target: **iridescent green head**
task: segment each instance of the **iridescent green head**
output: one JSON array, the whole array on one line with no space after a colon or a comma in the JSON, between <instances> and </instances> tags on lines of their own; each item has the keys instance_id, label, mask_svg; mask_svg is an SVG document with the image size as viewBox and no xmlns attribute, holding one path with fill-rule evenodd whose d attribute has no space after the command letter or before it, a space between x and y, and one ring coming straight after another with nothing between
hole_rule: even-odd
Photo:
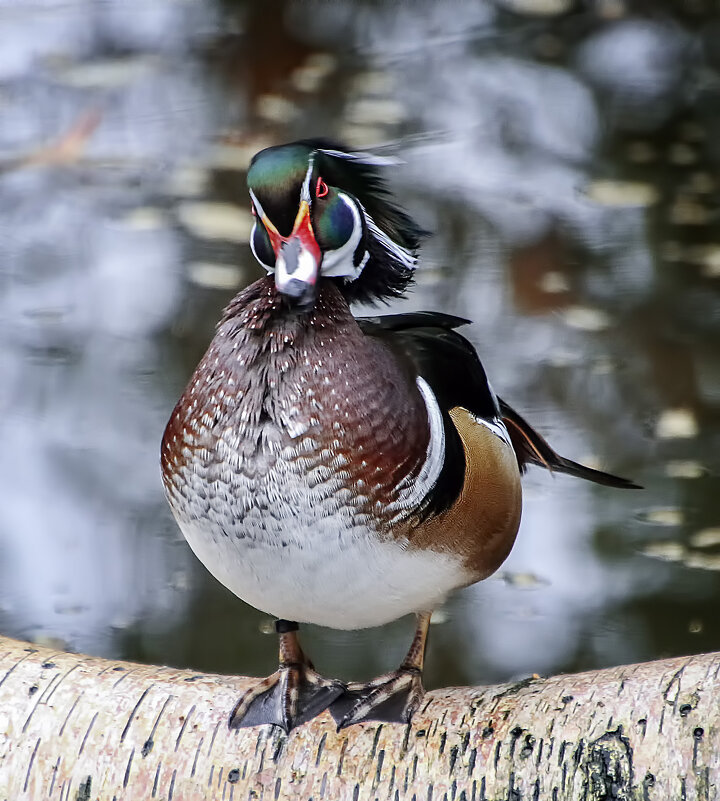
<instances>
[{"instance_id":1,"label":"iridescent green head","mask_svg":"<svg viewBox=\"0 0 720 801\"><path fill-rule=\"evenodd\" d=\"M349 151L325 140L305 140L260 151L252 160L247 178L255 221L251 237L251 247L256 258L275 278L278 290L291 302L302 308L312 308L320 278L336 279L348 300L376 300L400 295L412 279L421 229L402 211L393 204L378 170L388 160Z\"/></svg>"}]
</instances>

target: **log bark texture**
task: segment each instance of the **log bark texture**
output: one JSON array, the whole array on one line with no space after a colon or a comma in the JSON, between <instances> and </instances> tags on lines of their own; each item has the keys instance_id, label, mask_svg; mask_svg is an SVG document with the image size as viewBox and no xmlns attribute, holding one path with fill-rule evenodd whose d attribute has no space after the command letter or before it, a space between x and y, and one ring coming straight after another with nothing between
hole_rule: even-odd
<instances>
[{"instance_id":1,"label":"log bark texture","mask_svg":"<svg viewBox=\"0 0 720 801\"><path fill-rule=\"evenodd\" d=\"M54 799L58 801L170 801L274 799L427 801L564 800L636 799L644 801L711 799L718 797L720 782L720 705L718 701L719 653L488 687L446 689L429 693L412 726L363 724L337 734L328 714L286 735L274 727L228 731L228 713L252 680L113 661L60 652L0 637L0 801Z\"/></svg>"}]
</instances>

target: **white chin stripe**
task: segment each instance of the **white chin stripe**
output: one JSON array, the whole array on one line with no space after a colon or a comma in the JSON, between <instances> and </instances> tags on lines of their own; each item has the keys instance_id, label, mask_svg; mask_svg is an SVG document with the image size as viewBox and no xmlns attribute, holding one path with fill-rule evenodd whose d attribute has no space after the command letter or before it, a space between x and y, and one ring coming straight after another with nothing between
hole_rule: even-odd
<instances>
[{"instance_id":1,"label":"white chin stripe","mask_svg":"<svg viewBox=\"0 0 720 801\"><path fill-rule=\"evenodd\" d=\"M343 246L335 250L327 251L324 255L321 268L321 275L329 277L346 277L351 281L357 279L366 263L368 258L367 253L358 265L354 265L354 255L362 237L362 224L359 210L356 204L343 192L339 192L338 196L350 210L353 216L353 230L351 236Z\"/></svg>"},{"instance_id":2,"label":"white chin stripe","mask_svg":"<svg viewBox=\"0 0 720 801\"><path fill-rule=\"evenodd\" d=\"M311 285L315 284L317 276L317 265L311 253L301 248L298 258L297 266L293 273L288 273L282 252L278 255L275 270L275 279L278 290L282 292L287 287L291 280L298 280L307 285Z\"/></svg>"},{"instance_id":3,"label":"white chin stripe","mask_svg":"<svg viewBox=\"0 0 720 801\"><path fill-rule=\"evenodd\" d=\"M250 237L250 244L251 250L254 256L258 262L267 272L271 274L275 271L275 267L270 265L265 264L260 258L255 249L254 240L255 233L257 226L257 221L255 221Z\"/></svg>"}]
</instances>

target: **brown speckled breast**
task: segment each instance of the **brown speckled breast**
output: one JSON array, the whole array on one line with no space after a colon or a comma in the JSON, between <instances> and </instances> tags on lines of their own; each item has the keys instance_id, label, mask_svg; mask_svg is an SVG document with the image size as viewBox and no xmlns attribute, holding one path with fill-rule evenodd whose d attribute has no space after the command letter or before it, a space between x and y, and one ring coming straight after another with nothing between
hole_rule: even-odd
<instances>
[{"instance_id":1,"label":"brown speckled breast","mask_svg":"<svg viewBox=\"0 0 720 801\"><path fill-rule=\"evenodd\" d=\"M205 519L240 536L247 521L269 535L282 529L272 522L278 499L272 497L273 487L300 495L303 491L302 475L316 491L320 482L325 489L314 497L325 503L346 506L381 529L397 512L392 507L402 480L420 472L427 451L429 434L425 406L412 377L400 372L398 362L382 343L363 335L335 285L323 281L314 311L299 316L284 307L271 278L263 278L239 294L226 309L214 339L170 417L162 442L162 473L168 497L177 519ZM274 471L279 477L275 484L255 480ZM297 513L304 513L303 498L297 497ZM289 514L286 497L280 514ZM294 480L282 484L290 471Z\"/></svg>"}]
</instances>

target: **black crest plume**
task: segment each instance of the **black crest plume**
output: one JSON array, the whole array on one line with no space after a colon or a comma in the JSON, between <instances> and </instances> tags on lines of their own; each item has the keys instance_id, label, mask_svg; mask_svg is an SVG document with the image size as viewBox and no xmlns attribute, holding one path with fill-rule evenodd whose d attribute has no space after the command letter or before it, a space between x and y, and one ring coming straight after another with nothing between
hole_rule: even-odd
<instances>
[{"instance_id":1,"label":"black crest plume","mask_svg":"<svg viewBox=\"0 0 720 801\"><path fill-rule=\"evenodd\" d=\"M338 142L319 138L303 140L303 144L314 150L316 171L326 182L350 193L361 203L365 211L365 221L369 258L361 274L355 281L345 284L342 291L348 301L372 302L401 296L413 279L417 251L421 238L428 235L406 212L396 205L381 173L382 165L392 162L365 153L352 151Z\"/></svg>"}]
</instances>

